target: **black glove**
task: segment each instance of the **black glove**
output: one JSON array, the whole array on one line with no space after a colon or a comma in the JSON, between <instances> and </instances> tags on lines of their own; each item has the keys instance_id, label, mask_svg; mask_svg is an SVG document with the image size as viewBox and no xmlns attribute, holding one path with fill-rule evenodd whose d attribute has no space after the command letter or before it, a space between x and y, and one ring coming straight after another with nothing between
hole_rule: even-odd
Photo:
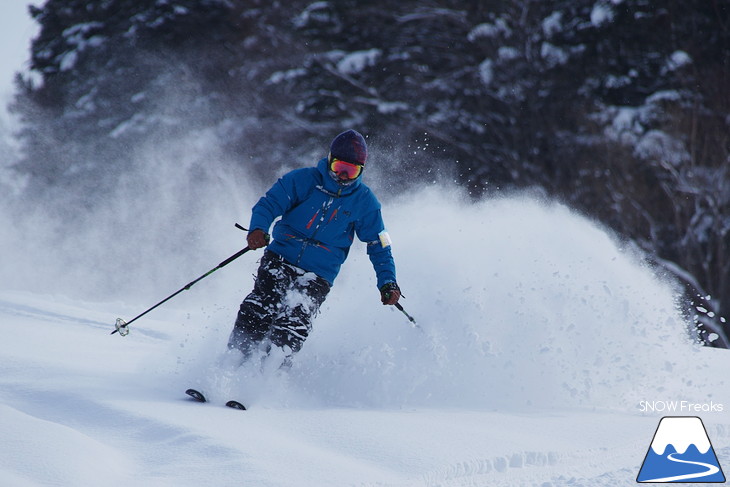
<instances>
[{"instance_id":1,"label":"black glove","mask_svg":"<svg viewBox=\"0 0 730 487\"><path fill-rule=\"evenodd\" d=\"M269 242L269 235L260 229L255 229L248 234L247 239L248 246L251 250L255 250L267 246Z\"/></svg>"},{"instance_id":2,"label":"black glove","mask_svg":"<svg viewBox=\"0 0 730 487\"><path fill-rule=\"evenodd\" d=\"M384 285L380 288L381 296L381 302L385 305L395 305L398 301L401 296L401 292L399 286L394 282L389 282Z\"/></svg>"}]
</instances>

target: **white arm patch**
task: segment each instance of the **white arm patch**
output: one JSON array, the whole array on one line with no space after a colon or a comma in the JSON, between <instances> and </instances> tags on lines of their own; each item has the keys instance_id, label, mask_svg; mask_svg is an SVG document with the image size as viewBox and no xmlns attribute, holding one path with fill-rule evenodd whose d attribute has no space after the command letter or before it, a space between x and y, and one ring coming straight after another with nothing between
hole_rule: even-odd
<instances>
[{"instance_id":1,"label":"white arm patch","mask_svg":"<svg viewBox=\"0 0 730 487\"><path fill-rule=\"evenodd\" d=\"M378 234L379 239L380 243L383 248L389 247L392 243L391 239L387 231L388 230L384 230Z\"/></svg>"}]
</instances>

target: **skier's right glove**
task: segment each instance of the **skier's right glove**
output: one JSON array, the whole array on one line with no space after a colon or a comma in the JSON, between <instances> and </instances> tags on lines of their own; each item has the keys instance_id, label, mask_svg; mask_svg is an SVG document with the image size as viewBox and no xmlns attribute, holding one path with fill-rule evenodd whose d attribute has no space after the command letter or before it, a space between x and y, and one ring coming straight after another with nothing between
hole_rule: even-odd
<instances>
[{"instance_id":1,"label":"skier's right glove","mask_svg":"<svg viewBox=\"0 0 730 487\"><path fill-rule=\"evenodd\" d=\"M251 250L255 250L267 246L269 242L269 235L260 229L255 229L248 234L247 239L248 246Z\"/></svg>"}]
</instances>

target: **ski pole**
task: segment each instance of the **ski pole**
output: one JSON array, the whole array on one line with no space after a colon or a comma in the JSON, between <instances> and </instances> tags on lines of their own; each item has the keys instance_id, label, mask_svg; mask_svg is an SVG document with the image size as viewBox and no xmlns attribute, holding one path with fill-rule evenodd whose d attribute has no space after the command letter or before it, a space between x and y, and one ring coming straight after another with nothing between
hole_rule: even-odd
<instances>
[{"instance_id":1,"label":"ski pole","mask_svg":"<svg viewBox=\"0 0 730 487\"><path fill-rule=\"evenodd\" d=\"M400 303L396 302L395 307L405 315L415 328L421 329L422 328L418 325L413 317L407 313Z\"/></svg>"},{"instance_id":2,"label":"ski pole","mask_svg":"<svg viewBox=\"0 0 730 487\"><path fill-rule=\"evenodd\" d=\"M118 318L115 325L116 329L110 333L113 334L119 332L121 336L126 336L129 332L128 326L133 322L160 306L184 291L189 289L198 282L211 274L217 270L229 264L250 250L248 246L228 258L209 271L187 284L177 291L153 306L137 316L128 322L125 322L122 318ZM236 222L236 227L243 230L246 230L237 223Z\"/></svg>"}]
</instances>

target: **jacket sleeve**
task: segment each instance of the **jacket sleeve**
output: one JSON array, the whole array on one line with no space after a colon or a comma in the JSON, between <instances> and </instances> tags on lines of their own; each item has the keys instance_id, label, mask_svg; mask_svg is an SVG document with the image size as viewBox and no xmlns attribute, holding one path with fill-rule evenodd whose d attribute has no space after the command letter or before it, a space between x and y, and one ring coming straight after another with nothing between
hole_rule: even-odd
<instances>
[{"instance_id":1,"label":"jacket sleeve","mask_svg":"<svg viewBox=\"0 0 730 487\"><path fill-rule=\"evenodd\" d=\"M359 239L367 244L367 252L376 274L377 278L377 286L379 290L385 283L396 282L396 273L394 261L392 255L390 241L384 226L380 209L368 212L361 220L360 225L356 230Z\"/></svg>"},{"instance_id":2,"label":"jacket sleeve","mask_svg":"<svg viewBox=\"0 0 730 487\"><path fill-rule=\"evenodd\" d=\"M281 216L304 199L315 183L310 170L306 168L292 171L281 177L253 207L249 228L251 230L260 229L268 233L272 223L277 217Z\"/></svg>"}]
</instances>

